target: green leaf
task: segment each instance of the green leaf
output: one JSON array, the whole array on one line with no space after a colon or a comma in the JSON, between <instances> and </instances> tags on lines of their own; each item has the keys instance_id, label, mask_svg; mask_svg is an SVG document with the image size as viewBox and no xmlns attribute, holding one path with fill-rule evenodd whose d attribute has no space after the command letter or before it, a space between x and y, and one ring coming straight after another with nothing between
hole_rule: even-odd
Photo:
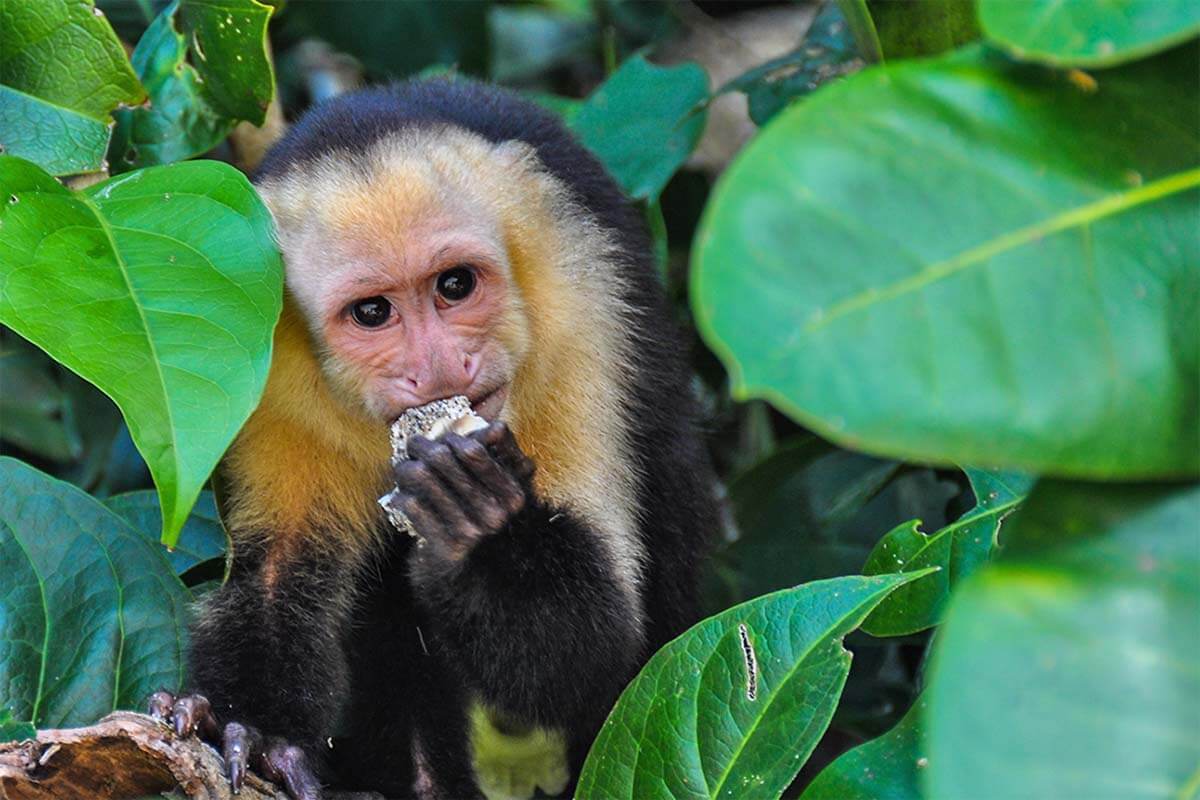
<instances>
[{"instance_id":1,"label":"green leaf","mask_svg":"<svg viewBox=\"0 0 1200 800\"><path fill-rule=\"evenodd\" d=\"M68 430L62 418L65 403L63 390L53 379L54 363L42 353L12 334L6 334L0 342L0 439L47 460L61 462L77 458L81 453L81 444Z\"/></svg>"},{"instance_id":2,"label":"green leaf","mask_svg":"<svg viewBox=\"0 0 1200 800\"><path fill-rule=\"evenodd\" d=\"M703 621L659 651L625 690L593 745L580 777L578 796L603 798L732 798L777 796L791 782L830 721L849 670L850 658L841 641L884 596L916 575L869 577L847 577L812 583L753 600Z\"/></svg>"},{"instance_id":3,"label":"green leaf","mask_svg":"<svg viewBox=\"0 0 1200 800\"><path fill-rule=\"evenodd\" d=\"M919 785L919 773L930 764L920 743L920 720L927 702L921 696L892 730L843 754L819 773L801 796L799 800L923 800Z\"/></svg>"},{"instance_id":4,"label":"green leaf","mask_svg":"<svg viewBox=\"0 0 1200 800\"><path fill-rule=\"evenodd\" d=\"M788 104L820 87L831 80L861 69L865 62L859 56L859 47L840 5L829 1L813 21L797 50L768 61L738 77L720 89L718 93L735 90L746 94L750 116L757 125L764 125Z\"/></svg>"},{"instance_id":5,"label":"green leaf","mask_svg":"<svg viewBox=\"0 0 1200 800\"><path fill-rule=\"evenodd\" d=\"M202 2L198 0L175 0L159 14L140 39L131 60L151 96L149 107L120 111L109 155L115 172L187 159L207 152L220 143L240 119L262 124L264 110L273 96L274 79L265 48L266 25L272 9L252 0L226 0L222 2ZM196 66L187 62L189 52Z\"/></svg>"},{"instance_id":6,"label":"green leaf","mask_svg":"<svg viewBox=\"0 0 1200 800\"><path fill-rule=\"evenodd\" d=\"M692 63L661 67L651 64L640 54L628 60L590 95L569 121L581 141L598 156L627 194L636 199L654 199L695 148L703 131L706 115L700 105L709 95L708 78L703 68Z\"/></svg>"},{"instance_id":7,"label":"green leaf","mask_svg":"<svg viewBox=\"0 0 1200 800\"><path fill-rule=\"evenodd\" d=\"M0 564L0 685L4 692L3 702L16 716L42 728L87 725L113 709L139 707L149 693L163 687L179 687L182 677L188 593L173 573L161 550L85 493L13 459L0 457Z\"/></svg>"},{"instance_id":8,"label":"green leaf","mask_svg":"<svg viewBox=\"0 0 1200 800\"><path fill-rule=\"evenodd\" d=\"M955 593L935 646L926 720L930 762L925 789L928 797L971 797L977 800L1046 797L1128 800L1194 797L1200 777L1200 625L1200 487L1040 483L1006 529L1006 550Z\"/></svg>"},{"instance_id":9,"label":"green leaf","mask_svg":"<svg viewBox=\"0 0 1200 800\"><path fill-rule=\"evenodd\" d=\"M36 734L36 729L31 723L20 721L15 719L10 709L6 708L0 708L0 744L8 742L21 741L34 738Z\"/></svg>"},{"instance_id":10,"label":"green leaf","mask_svg":"<svg viewBox=\"0 0 1200 800\"><path fill-rule=\"evenodd\" d=\"M912 58L939 54L979 38L980 31L976 13L975 0L921 0L914 2L893 2L889 0L867 0L871 16L878 35L883 56L889 60Z\"/></svg>"},{"instance_id":11,"label":"green leaf","mask_svg":"<svg viewBox=\"0 0 1200 800\"><path fill-rule=\"evenodd\" d=\"M165 554L176 574L181 576L191 568L210 560L222 557L229 548L227 535L221 523L212 492L204 491L200 495L181 531L177 545ZM152 491L134 491L106 498L104 505L120 516L134 529L147 537L157 546L162 527L161 512L156 494Z\"/></svg>"},{"instance_id":12,"label":"green leaf","mask_svg":"<svg viewBox=\"0 0 1200 800\"><path fill-rule=\"evenodd\" d=\"M111 121L109 115L118 104L138 104L146 97L112 28L90 0L11 0L0 4L0 152L30 158L55 175L99 171L103 168Z\"/></svg>"},{"instance_id":13,"label":"green leaf","mask_svg":"<svg viewBox=\"0 0 1200 800\"><path fill-rule=\"evenodd\" d=\"M0 320L102 390L118 404L157 485L164 513L164 541L172 545L209 473L255 405L264 386L270 358L272 331L281 307L282 268L272 239L269 214L243 175L221 162L189 162L132 172L74 193L28 162L12 157L0 157L0 196L11 199L0 204Z\"/></svg>"},{"instance_id":14,"label":"green leaf","mask_svg":"<svg viewBox=\"0 0 1200 800\"><path fill-rule=\"evenodd\" d=\"M357 58L372 72L395 77L405 77L435 64L456 66L459 72L482 76L489 63L488 13L491 3L474 0L408 0L402 2L348 3L341 0L306 0L289 4L281 19L283 34L291 41L306 37L318 38Z\"/></svg>"},{"instance_id":15,"label":"green leaf","mask_svg":"<svg viewBox=\"0 0 1200 800\"><path fill-rule=\"evenodd\" d=\"M1012 64L973 47L940 60L874 67L815 94L779 115L725 172L705 212L695 243L692 306L701 333L728 367L737 397L764 397L809 428L847 447L920 462L987 464L1045 474L1111 478L1200 474L1200 373L1193 298L1200 292L1200 231L1194 223L1200 184L1200 116L1192 99L1200 89L1193 47L1104 76L1096 92L1085 92L1057 74Z\"/></svg>"},{"instance_id":16,"label":"green leaf","mask_svg":"<svg viewBox=\"0 0 1200 800\"><path fill-rule=\"evenodd\" d=\"M180 31L188 39L196 70L202 80L203 92L218 112L228 118L248 121L255 125L261 125L274 94L274 75L267 49L267 29L273 8L256 0L180 0L177 15Z\"/></svg>"},{"instance_id":17,"label":"green leaf","mask_svg":"<svg viewBox=\"0 0 1200 800\"><path fill-rule=\"evenodd\" d=\"M864 575L887 574L937 567L938 571L895 592L876 608L862 625L863 630L875 636L898 636L914 633L937 625L952 590L967 577L975 572L990 556L1002 521L1024 498L1033 482L1032 477L1017 473L1001 473L967 469L977 504L955 522L930 535L919 531L920 520L913 520L897 527L879 540L862 569Z\"/></svg>"},{"instance_id":18,"label":"green leaf","mask_svg":"<svg viewBox=\"0 0 1200 800\"><path fill-rule=\"evenodd\" d=\"M594 20L561 10L524 6L492 5L488 11L488 25L492 44L490 74L491 79L503 83L532 78L587 55L596 44L597 32Z\"/></svg>"},{"instance_id":19,"label":"green leaf","mask_svg":"<svg viewBox=\"0 0 1200 800\"><path fill-rule=\"evenodd\" d=\"M732 594L722 606L812 580L858 573L882 531L914 514L935 520L956 491L952 484L938 481L930 470L902 471L900 464L838 449L814 438L784 446L756 466L737 476L728 487L740 536L720 555L729 566Z\"/></svg>"},{"instance_id":20,"label":"green leaf","mask_svg":"<svg viewBox=\"0 0 1200 800\"><path fill-rule=\"evenodd\" d=\"M1102 2L1063 2L1059 0L979 0L980 22L987 36L1009 49L1019 58L1030 58L1057 65L1103 67L1137 59L1187 40L1200 32L1200 5L1192 0L1106 0Z\"/></svg>"}]
</instances>

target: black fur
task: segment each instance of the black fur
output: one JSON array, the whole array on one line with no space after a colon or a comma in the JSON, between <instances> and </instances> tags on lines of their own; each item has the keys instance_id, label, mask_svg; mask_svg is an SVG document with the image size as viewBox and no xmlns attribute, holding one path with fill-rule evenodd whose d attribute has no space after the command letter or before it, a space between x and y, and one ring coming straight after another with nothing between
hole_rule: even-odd
<instances>
[{"instance_id":1,"label":"black fur","mask_svg":"<svg viewBox=\"0 0 1200 800\"><path fill-rule=\"evenodd\" d=\"M468 81L436 79L368 90L334 99L310 111L268 155L257 177L270 177L330 152L359 153L386 134L411 126L456 125L496 142L519 139L533 146L546 168L574 191L580 204L618 236L626 257L620 265L637 318L638 361L626 389L638 463L629 467L642 477L635 514L649 562L640 589L647 630L640 640L591 531L579 520L536 503L520 513L504 531L482 542L458 568L444 574L409 570L411 539L390 533L391 549L363 575L347 575L344 568L299 558L279 584L281 595L266 599L242 578L255 570L256 554L237 551L235 575L210 605L203 633L195 638L192 663L197 690L210 693L223 719L244 719L327 757L326 737L334 736L331 780L348 788L375 789L397 797L411 796L414 775L412 738L419 738L440 797L474 796L463 710L474 692L515 721L564 727L568 734L574 779L592 739L621 689L655 650L695 620L698 562L717 521L712 471L695 426L687 350L670 320L641 220L596 159L577 144L555 116L509 92ZM357 599L350 621L322 610L346 588L341 581L354 581Z\"/></svg>"}]
</instances>

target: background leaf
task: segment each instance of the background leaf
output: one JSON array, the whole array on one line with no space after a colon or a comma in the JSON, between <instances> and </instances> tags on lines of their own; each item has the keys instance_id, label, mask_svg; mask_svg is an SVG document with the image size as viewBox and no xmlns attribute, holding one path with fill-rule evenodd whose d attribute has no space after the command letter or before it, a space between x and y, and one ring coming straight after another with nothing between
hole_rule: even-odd
<instances>
[{"instance_id":1,"label":"background leaf","mask_svg":"<svg viewBox=\"0 0 1200 800\"><path fill-rule=\"evenodd\" d=\"M16 720L10 710L6 708L0 708L0 744L15 741L21 741L32 738L36 735L36 730L31 723Z\"/></svg>"},{"instance_id":2,"label":"background leaf","mask_svg":"<svg viewBox=\"0 0 1200 800\"><path fill-rule=\"evenodd\" d=\"M1040 483L1005 531L1010 547L956 592L936 644L928 701L926 744L933 754L926 777L928 796L1008 800L1014 797L1084 797L1094 800L1186 797L1194 794L1200 754L1200 625L1200 487Z\"/></svg>"},{"instance_id":3,"label":"background leaf","mask_svg":"<svg viewBox=\"0 0 1200 800\"><path fill-rule=\"evenodd\" d=\"M111 26L90 0L10 0L0 3L0 152L26 157L56 175L101 171L109 138L110 114L118 104L138 104L146 97Z\"/></svg>"},{"instance_id":4,"label":"background leaf","mask_svg":"<svg viewBox=\"0 0 1200 800\"><path fill-rule=\"evenodd\" d=\"M728 486L740 536L717 555L725 568L729 595L712 598L715 610L777 590L813 580L857 573L884 530L911 516L925 516L937 524L945 520L945 506L959 490L953 483L939 480L930 470L906 469L900 464L839 449L814 438L783 446L763 462L738 476Z\"/></svg>"},{"instance_id":5,"label":"background leaf","mask_svg":"<svg viewBox=\"0 0 1200 800\"><path fill-rule=\"evenodd\" d=\"M1190 0L1107 0L1103 2L1063 2L1059 0L979 0L980 21L988 37L1007 47L1018 57L1043 60L1052 64L1099 67L1113 65L1146 55L1179 43L1200 33L1200 5Z\"/></svg>"},{"instance_id":6,"label":"background leaf","mask_svg":"<svg viewBox=\"0 0 1200 800\"><path fill-rule=\"evenodd\" d=\"M844 577L816 582L759 598L703 621L659 651L625 690L591 749L577 788L580 797L631 798L664 797L678 798L776 796L791 782L828 724L849 670L850 658L841 641L888 592L915 576Z\"/></svg>"},{"instance_id":7,"label":"background leaf","mask_svg":"<svg viewBox=\"0 0 1200 800\"><path fill-rule=\"evenodd\" d=\"M786 105L818 88L827 81L858 70L866 63L859 55L859 47L840 3L828 2L815 18L797 49L754 68L722 87L721 92L736 90L746 94L750 117L758 125L763 126Z\"/></svg>"},{"instance_id":8,"label":"background leaf","mask_svg":"<svg viewBox=\"0 0 1200 800\"><path fill-rule=\"evenodd\" d=\"M164 535L171 544L208 475L258 400L265 383L273 330L281 305L281 264L271 238L269 214L243 175L226 165L213 162L191 162L133 172L78 192L69 191L32 164L13 157L0 157L0 196L16 200L0 204L0 320L106 392L122 408L133 438L153 474L164 511ZM74 301L65 313L58 297Z\"/></svg>"},{"instance_id":9,"label":"background leaf","mask_svg":"<svg viewBox=\"0 0 1200 800\"><path fill-rule=\"evenodd\" d=\"M635 199L655 199L671 177L690 155L702 134L706 116L699 106L709 95L708 77L701 67L690 63L669 67L657 67L638 55L629 59L595 91L571 118L570 125L585 145L597 155L624 190Z\"/></svg>"},{"instance_id":10,"label":"background leaf","mask_svg":"<svg viewBox=\"0 0 1200 800\"><path fill-rule=\"evenodd\" d=\"M917 632L937 624L953 589L986 562L992 551L1002 520L1022 501L1032 485L1034 479L1019 473L998 473L967 469L976 500L976 506L954 522L931 534L919 531L920 519L897 526L875 545L862 569L864 575L906 572L934 567L939 569L925 578L900 588L881 603L862 624L863 630L875 636L898 636Z\"/></svg>"},{"instance_id":11,"label":"background leaf","mask_svg":"<svg viewBox=\"0 0 1200 800\"><path fill-rule=\"evenodd\" d=\"M202 92L217 111L228 118L247 121L260 126L274 93L274 76L267 50L267 27L273 8L256 0L180 0L178 14L179 31L189 40L196 70L202 80Z\"/></svg>"},{"instance_id":12,"label":"background leaf","mask_svg":"<svg viewBox=\"0 0 1200 800\"><path fill-rule=\"evenodd\" d=\"M203 491L181 530L179 538L174 548L164 552L176 574L181 576L190 569L211 560L221 558L229 548L227 534L221 524L212 491ZM156 494L152 491L135 491L112 496L104 501L105 506L120 516L134 529L148 537L157 547L162 525L161 512Z\"/></svg>"},{"instance_id":13,"label":"background leaf","mask_svg":"<svg viewBox=\"0 0 1200 800\"><path fill-rule=\"evenodd\" d=\"M1200 473L1198 341L1188 298L1200 289L1200 233L1194 223L1200 184L1200 106L1178 100L1198 95L1197 49L1189 47L1154 62L1107 74L1096 92L1083 91L1058 76L1000 62L975 49L933 61L876 67L838 83L781 113L742 154L718 184L696 238L692 304L701 333L730 369L737 397L762 396L818 433L851 448L920 461L991 464L1043 473L1099 477L1192 475Z\"/></svg>"},{"instance_id":14,"label":"background leaf","mask_svg":"<svg viewBox=\"0 0 1200 800\"><path fill-rule=\"evenodd\" d=\"M920 771L928 767L929 759L924 753L920 739L920 722L926 703L921 697L891 731L843 754L823 770L805 790L799 800L923 800L918 779Z\"/></svg>"},{"instance_id":15,"label":"background leaf","mask_svg":"<svg viewBox=\"0 0 1200 800\"><path fill-rule=\"evenodd\" d=\"M89 724L112 709L139 707L152 690L181 685L188 594L167 563L163 551L85 493L13 459L0 456L0 563L4 580L0 585L0 706L42 728Z\"/></svg>"},{"instance_id":16,"label":"background leaf","mask_svg":"<svg viewBox=\"0 0 1200 800\"><path fill-rule=\"evenodd\" d=\"M867 4L878 35L883 56L889 60L921 57L942 53L977 39L980 33L975 0L917 0L910 2L895 2L891 0L868 0Z\"/></svg>"}]
</instances>

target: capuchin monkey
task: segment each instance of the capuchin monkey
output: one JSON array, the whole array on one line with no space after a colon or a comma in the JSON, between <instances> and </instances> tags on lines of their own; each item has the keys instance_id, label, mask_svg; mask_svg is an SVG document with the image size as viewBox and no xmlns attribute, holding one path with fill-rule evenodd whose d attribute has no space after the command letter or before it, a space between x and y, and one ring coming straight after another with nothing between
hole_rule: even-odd
<instances>
[{"instance_id":1,"label":"capuchin monkey","mask_svg":"<svg viewBox=\"0 0 1200 800\"><path fill-rule=\"evenodd\" d=\"M197 731L221 749L235 790L251 768L282 784L296 800L316 800L327 787L420 798L523 797L571 793L588 748L622 689L653 652L695 620L698 563L717 522L714 477L696 427L686 348L670 321L642 223L598 161L574 140L555 116L503 90L458 79L430 79L341 96L311 110L269 153L254 181L273 214L286 267L286 296L265 396L224 459L218 474L222 508L234 545L229 581L202 601L192 632L188 690L152 696L151 709L183 735ZM409 441L410 461L390 464L389 424L407 409L461 394L490 425L470 435ZM395 486L418 538L392 528L376 500Z\"/></svg>"}]
</instances>

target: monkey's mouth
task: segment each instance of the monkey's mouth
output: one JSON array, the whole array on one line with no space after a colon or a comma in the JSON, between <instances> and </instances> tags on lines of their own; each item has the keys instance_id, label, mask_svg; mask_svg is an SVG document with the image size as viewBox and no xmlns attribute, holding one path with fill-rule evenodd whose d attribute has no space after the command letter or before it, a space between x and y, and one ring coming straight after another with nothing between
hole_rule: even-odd
<instances>
[{"instance_id":1,"label":"monkey's mouth","mask_svg":"<svg viewBox=\"0 0 1200 800\"><path fill-rule=\"evenodd\" d=\"M508 384L502 384L476 399L471 398L471 405L474 412L488 421L493 421L497 419L502 411L508 395Z\"/></svg>"}]
</instances>

